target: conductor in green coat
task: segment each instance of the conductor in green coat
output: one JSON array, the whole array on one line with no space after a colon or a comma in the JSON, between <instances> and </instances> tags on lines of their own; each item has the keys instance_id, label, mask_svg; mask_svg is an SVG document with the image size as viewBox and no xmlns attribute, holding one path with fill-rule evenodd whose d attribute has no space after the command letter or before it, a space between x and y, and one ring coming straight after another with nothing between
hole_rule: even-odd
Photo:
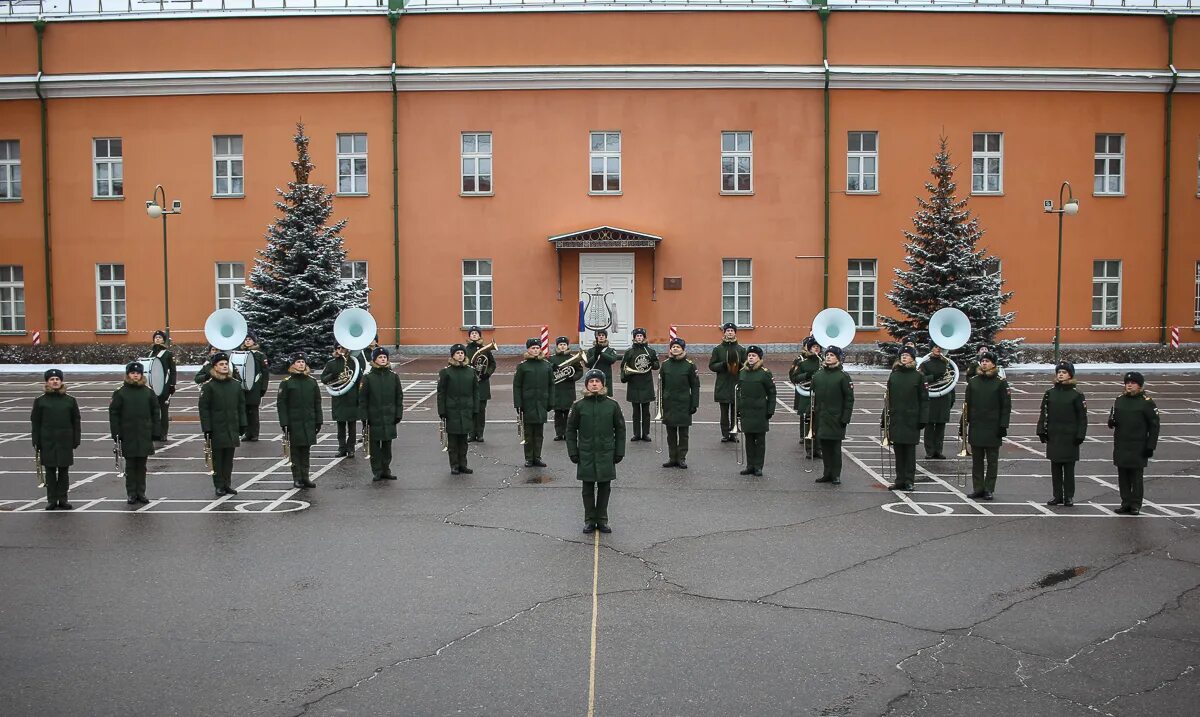
<instances>
[{"instance_id":1,"label":"conductor in green coat","mask_svg":"<svg viewBox=\"0 0 1200 717\"><path fill-rule=\"evenodd\" d=\"M397 427L403 416L403 392L400 377L390 368L390 355L385 347L376 347L372 352L372 364L370 372L362 379L360 386L360 413L366 425L363 441L369 441L370 459L373 481L396 480L396 476L389 471L392 458L392 441L397 437Z\"/></svg>"},{"instance_id":2,"label":"conductor in green coat","mask_svg":"<svg viewBox=\"0 0 1200 717\"><path fill-rule=\"evenodd\" d=\"M616 478L616 464L620 463L625 453L625 421L618 402L610 398L605 390L604 373L596 368L584 374L585 387L583 397L573 405L568 419L567 434L567 447L569 459L577 466L577 479L582 482L582 494L584 509L584 533L593 533L596 529L603 533L610 533L608 509L612 481Z\"/></svg>"},{"instance_id":3,"label":"conductor in green coat","mask_svg":"<svg viewBox=\"0 0 1200 717\"><path fill-rule=\"evenodd\" d=\"M249 352L254 366L254 381L250 385L248 389L243 386L245 394L247 419L244 437L248 442L257 442L260 432L260 425L259 408L263 397L268 389L270 377L269 363L265 353L261 350L256 337L253 333L248 333L243 343L241 351Z\"/></svg>"},{"instance_id":4,"label":"conductor in green coat","mask_svg":"<svg viewBox=\"0 0 1200 717\"><path fill-rule=\"evenodd\" d=\"M1113 461L1117 468L1121 506L1113 512L1118 514L1139 515L1142 506L1144 470L1156 449L1160 428L1160 416L1154 400L1144 392L1145 377L1139 372L1129 371L1123 377L1125 391L1115 400L1109 415L1108 427L1114 430L1114 446Z\"/></svg>"},{"instance_id":5,"label":"conductor in green coat","mask_svg":"<svg viewBox=\"0 0 1200 717\"><path fill-rule=\"evenodd\" d=\"M632 335L633 346L626 350L621 360L621 381L627 385L627 400L632 404L633 424L633 436L630 441L650 441L650 406L655 401L654 380L654 371L659 370L660 364L657 352L646 343L647 337L646 329L639 327L633 330Z\"/></svg>"},{"instance_id":6,"label":"conductor in green coat","mask_svg":"<svg viewBox=\"0 0 1200 717\"><path fill-rule=\"evenodd\" d=\"M155 452L152 436L159 421L159 402L153 391L146 384L143 365L139 362L132 362L126 366L126 375L122 386L113 393L109 408L110 432L112 439L119 443L125 462L125 479L128 505L150 503L146 495L147 458Z\"/></svg>"},{"instance_id":7,"label":"conductor in green coat","mask_svg":"<svg viewBox=\"0 0 1200 717\"><path fill-rule=\"evenodd\" d=\"M662 466L687 469L686 457L689 449L689 434L693 416L698 410L700 399L700 383L697 369L693 361L687 357L685 339L677 337L670 342L667 360L662 363L660 371L660 388L662 420L665 426L669 460Z\"/></svg>"},{"instance_id":8,"label":"conductor in green coat","mask_svg":"<svg viewBox=\"0 0 1200 717\"><path fill-rule=\"evenodd\" d=\"M802 388L808 393L804 394L794 388L794 409L800 419L800 443L804 446L806 459L822 458L818 445L814 454L815 439L807 439L812 423L811 381L814 374L822 368L822 348L813 336L809 336L804 339L800 355L795 358L789 370L789 379L795 388Z\"/></svg>"},{"instance_id":9,"label":"conductor in green coat","mask_svg":"<svg viewBox=\"0 0 1200 717\"><path fill-rule=\"evenodd\" d=\"M310 478L310 449L317 441L323 420L320 385L311 377L304 353L299 353L291 358L288 368L288 375L280 382L276 404L280 426L289 441L289 455L294 488L312 488L317 486Z\"/></svg>"},{"instance_id":10,"label":"conductor in green coat","mask_svg":"<svg viewBox=\"0 0 1200 717\"><path fill-rule=\"evenodd\" d=\"M1080 448L1087 435L1087 410L1085 396L1077 389L1074 364L1064 361L1056 366L1054 385L1046 391L1042 399L1036 431L1041 442L1046 445L1047 458L1051 461L1052 498L1046 505L1072 507L1075 488L1075 468L1080 456Z\"/></svg>"},{"instance_id":11,"label":"conductor in green coat","mask_svg":"<svg viewBox=\"0 0 1200 717\"><path fill-rule=\"evenodd\" d=\"M37 458L43 468L47 499L46 510L70 510L74 507L67 501L70 482L69 468L73 463L73 452L81 443L81 416L76 399L67 393L62 370L55 368L45 372L43 394L34 400L31 415L31 435Z\"/></svg>"},{"instance_id":12,"label":"conductor in green coat","mask_svg":"<svg viewBox=\"0 0 1200 717\"><path fill-rule=\"evenodd\" d=\"M954 386L942 395L929 397L928 408L928 420L924 432L924 453L926 459L945 459L944 450L945 429L950 420L951 411L956 399ZM941 346L932 343L928 356L920 363L919 370L923 375L928 386L935 386L953 376L950 360L944 355Z\"/></svg>"},{"instance_id":13,"label":"conductor in green coat","mask_svg":"<svg viewBox=\"0 0 1200 717\"><path fill-rule=\"evenodd\" d=\"M177 369L173 354L168 345L166 332L162 330L156 330L153 335L150 357L159 359L165 373L163 379L161 393L157 394L160 409L159 414L159 421L154 430L153 441L166 441L169 428L169 404L171 397L176 392L177 374Z\"/></svg>"},{"instance_id":14,"label":"conductor in green coat","mask_svg":"<svg viewBox=\"0 0 1200 717\"><path fill-rule=\"evenodd\" d=\"M556 338L556 350L549 360L551 365L554 383L552 406L554 413L555 441L565 441L566 425L570 409L576 399L576 384L580 379L584 371L582 359L575 359L578 355L570 352L570 339L564 335Z\"/></svg>"},{"instance_id":15,"label":"conductor in green coat","mask_svg":"<svg viewBox=\"0 0 1200 717\"><path fill-rule=\"evenodd\" d=\"M853 414L854 399L853 382L843 368L844 351L836 345L831 345L824 350L824 367L813 376L812 387L814 435L819 443L823 462L823 475L814 482L840 485L842 466L841 444L844 439Z\"/></svg>"},{"instance_id":16,"label":"conductor in green coat","mask_svg":"<svg viewBox=\"0 0 1200 717\"><path fill-rule=\"evenodd\" d=\"M607 395L613 396L613 389L612 366L620 360L615 350L609 346L609 337L607 329L599 329L594 332L595 341L592 347L587 350L585 357L587 368L600 370L604 373Z\"/></svg>"},{"instance_id":17,"label":"conductor in green coat","mask_svg":"<svg viewBox=\"0 0 1200 717\"><path fill-rule=\"evenodd\" d=\"M360 374L357 379L341 393L331 397L331 408L332 418L336 422L338 434L338 457L354 457L356 441L356 424L359 418L359 384L369 367L369 360L362 360L359 355L351 356L346 347L336 346L333 358L324 365L320 378L322 384L328 385L338 385L353 378L357 362Z\"/></svg>"},{"instance_id":18,"label":"conductor in green coat","mask_svg":"<svg viewBox=\"0 0 1200 717\"><path fill-rule=\"evenodd\" d=\"M968 380L963 409L967 416L968 434L967 441L971 448L972 462L973 492L967 496L973 499L992 500L997 478L999 450L1008 431L1011 413L1011 391L1005 379L1000 377L995 354L989 350L980 355L976 375Z\"/></svg>"},{"instance_id":19,"label":"conductor in green coat","mask_svg":"<svg viewBox=\"0 0 1200 717\"><path fill-rule=\"evenodd\" d=\"M742 432L745 436L746 466L740 473L744 475L763 476L762 469L765 462L766 434L769 430L769 423L774 414L776 405L776 389L773 376L763 364L764 351L761 347L754 345L747 348L746 363L738 376L736 404Z\"/></svg>"},{"instance_id":20,"label":"conductor in green coat","mask_svg":"<svg viewBox=\"0 0 1200 717\"><path fill-rule=\"evenodd\" d=\"M440 370L437 385L437 409L444 433L449 462L452 475L474 473L467 463L467 449L468 437L474 426L473 421L479 399L480 384L475 371L467 361L465 344L455 344L451 347L448 365Z\"/></svg>"},{"instance_id":21,"label":"conductor in green coat","mask_svg":"<svg viewBox=\"0 0 1200 717\"><path fill-rule=\"evenodd\" d=\"M240 436L245 433L247 422L245 393L230 363L228 354L220 351L211 357L210 379L202 385L199 402L199 411L202 430L206 439L211 445L215 496L237 495L238 491L231 486L235 451L240 445Z\"/></svg>"},{"instance_id":22,"label":"conductor in green coat","mask_svg":"<svg viewBox=\"0 0 1200 717\"><path fill-rule=\"evenodd\" d=\"M916 478L916 449L921 437L921 431L928 421L929 407L928 389L923 372L916 370L916 349L906 345L901 351L886 383L884 415L881 419L883 438L889 442L893 450L895 463L895 482L887 487L891 490L913 491Z\"/></svg>"},{"instance_id":23,"label":"conductor in green coat","mask_svg":"<svg viewBox=\"0 0 1200 717\"><path fill-rule=\"evenodd\" d=\"M525 467L547 467L542 458L542 449L545 425L550 408L553 389L553 373L549 361L542 357L540 339L530 337L526 342L526 351L521 362L515 370L513 381L513 399L524 444Z\"/></svg>"}]
</instances>

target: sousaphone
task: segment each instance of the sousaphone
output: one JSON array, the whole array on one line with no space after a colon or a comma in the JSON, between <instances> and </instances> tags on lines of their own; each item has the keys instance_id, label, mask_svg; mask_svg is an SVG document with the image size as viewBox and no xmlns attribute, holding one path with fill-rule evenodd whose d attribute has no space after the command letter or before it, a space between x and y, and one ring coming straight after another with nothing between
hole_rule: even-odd
<instances>
[{"instance_id":1,"label":"sousaphone","mask_svg":"<svg viewBox=\"0 0 1200 717\"><path fill-rule=\"evenodd\" d=\"M812 336L825 352L831 346L836 346L844 350L853 342L856 334L856 327L852 316L843 309L830 307L820 311L813 320L812 329ZM808 397L811 393L811 385L797 384L795 388L797 394Z\"/></svg>"},{"instance_id":2,"label":"sousaphone","mask_svg":"<svg viewBox=\"0 0 1200 717\"><path fill-rule=\"evenodd\" d=\"M235 310L226 308L217 310L211 313L206 320L204 330L206 339L209 344L222 351L230 352L230 365L245 390L250 390L256 380L256 369L251 352L235 350L242 346L248 333L248 326L244 316Z\"/></svg>"},{"instance_id":3,"label":"sousaphone","mask_svg":"<svg viewBox=\"0 0 1200 717\"><path fill-rule=\"evenodd\" d=\"M335 341L349 352L361 351L371 343L377 332L377 324L369 312L360 308L350 308L341 311L335 320L333 330ZM364 369L362 362L349 354L345 359L345 366L342 372L334 382L326 385L326 391L331 396L340 396L350 391L358 382Z\"/></svg>"},{"instance_id":4,"label":"sousaphone","mask_svg":"<svg viewBox=\"0 0 1200 717\"><path fill-rule=\"evenodd\" d=\"M952 351L965 345L970 337L972 329L969 319L961 310L951 307L945 307L937 311L930 317L929 332L931 343L936 345L947 351ZM929 397L940 397L952 392L960 379L960 371L955 361L947 357L950 370L937 382L929 386ZM929 358L928 354L917 361L918 367Z\"/></svg>"}]
</instances>

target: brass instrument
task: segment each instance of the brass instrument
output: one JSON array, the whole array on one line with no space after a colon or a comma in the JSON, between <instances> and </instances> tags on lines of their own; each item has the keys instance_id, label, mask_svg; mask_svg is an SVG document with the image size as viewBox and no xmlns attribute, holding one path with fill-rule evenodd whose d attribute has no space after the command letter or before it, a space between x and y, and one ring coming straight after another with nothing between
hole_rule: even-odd
<instances>
[{"instance_id":1,"label":"brass instrument","mask_svg":"<svg viewBox=\"0 0 1200 717\"><path fill-rule=\"evenodd\" d=\"M517 433L521 439L519 445L525 445L526 443L523 418L523 411L518 409L518 418L516 423Z\"/></svg>"},{"instance_id":2,"label":"brass instrument","mask_svg":"<svg viewBox=\"0 0 1200 717\"><path fill-rule=\"evenodd\" d=\"M335 355L334 359L341 358L343 362L343 369L333 382L326 384L326 391L331 396L340 396L350 392L363 374L364 369L358 358L348 353L342 356Z\"/></svg>"},{"instance_id":3,"label":"brass instrument","mask_svg":"<svg viewBox=\"0 0 1200 717\"><path fill-rule=\"evenodd\" d=\"M662 448L663 405L663 394L664 380L660 372L659 390L657 396L657 405L656 414L653 419L654 427L654 439L656 443L656 454L662 454Z\"/></svg>"},{"instance_id":4,"label":"brass instrument","mask_svg":"<svg viewBox=\"0 0 1200 717\"><path fill-rule=\"evenodd\" d=\"M363 440L365 456L370 460L371 454L370 431L369 423L364 423L363 428Z\"/></svg>"},{"instance_id":5,"label":"brass instrument","mask_svg":"<svg viewBox=\"0 0 1200 717\"><path fill-rule=\"evenodd\" d=\"M735 386L734 397L732 408L733 412L733 424L731 428L730 435L735 439L735 452L737 465L743 465L745 461L743 452L744 442L736 438L741 431L741 424L740 415L738 412L738 398L739 390Z\"/></svg>"},{"instance_id":6,"label":"brass instrument","mask_svg":"<svg viewBox=\"0 0 1200 717\"><path fill-rule=\"evenodd\" d=\"M890 444L890 408L889 404L890 396L890 387L885 387L885 390L881 420L881 443L882 447L887 448Z\"/></svg>"},{"instance_id":7,"label":"brass instrument","mask_svg":"<svg viewBox=\"0 0 1200 717\"><path fill-rule=\"evenodd\" d=\"M959 429L959 436L961 444L961 448L956 457L966 457L972 455L968 441L969 421L969 405L964 399L964 405L960 416Z\"/></svg>"},{"instance_id":8,"label":"brass instrument","mask_svg":"<svg viewBox=\"0 0 1200 717\"><path fill-rule=\"evenodd\" d=\"M114 438L114 446L113 450L115 467L117 471L118 477L125 477L124 456L119 438Z\"/></svg>"},{"instance_id":9,"label":"brass instrument","mask_svg":"<svg viewBox=\"0 0 1200 717\"><path fill-rule=\"evenodd\" d=\"M586 352L581 349L579 353L566 360L553 370L553 382L556 384L573 378L575 374L577 364L581 366L586 361Z\"/></svg>"},{"instance_id":10,"label":"brass instrument","mask_svg":"<svg viewBox=\"0 0 1200 717\"><path fill-rule=\"evenodd\" d=\"M209 473L215 473L213 459L211 438L206 436L204 442L204 458L206 467Z\"/></svg>"},{"instance_id":11,"label":"brass instrument","mask_svg":"<svg viewBox=\"0 0 1200 717\"><path fill-rule=\"evenodd\" d=\"M632 366L628 364L623 365L622 370L625 375L638 374L644 374L649 373L652 369L652 362L648 351L641 353L631 361Z\"/></svg>"},{"instance_id":12,"label":"brass instrument","mask_svg":"<svg viewBox=\"0 0 1200 717\"><path fill-rule=\"evenodd\" d=\"M448 444L446 430L446 419L439 419L439 440L441 444L441 452L448 452Z\"/></svg>"},{"instance_id":13,"label":"brass instrument","mask_svg":"<svg viewBox=\"0 0 1200 717\"><path fill-rule=\"evenodd\" d=\"M472 357L470 364L476 373L477 379L481 380L484 376L489 362L489 354L498 348L496 342L492 341L478 349Z\"/></svg>"},{"instance_id":14,"label":"brass instrument","mask_svg":"<svg viewBox=\"0 0 1200 717\"><path fill-rule=\"evenodd\" d=\"M727 348L726 357L726 362L727 372L735 376L740 372L741 365L738 353L735 349Z\"/></svg>"},{"instance_id":15,"label":"brass instrument","mask_svg":"<svg viewBox=\"0 0 1200 717\"><path fill-rule=\"evenodd\" d=\"M45 488L45 471L41 459L40 452L40 448L35 448L35 467L37 478L39 479L38 488Z\"/></svg>"},{"instance_id":16,"label":"brass instrument","mask_svg":"<svg viewBox=\"0 0 1200 717\"><path fill-rule=\"evenodd\" d=\"M282 456L286 459L286 463L290 465L291 461L290 451L291 447L290 434L289 430L285 428L283 432L283 435L281 443L282 449Z\"/></svg>"}]
</instances>

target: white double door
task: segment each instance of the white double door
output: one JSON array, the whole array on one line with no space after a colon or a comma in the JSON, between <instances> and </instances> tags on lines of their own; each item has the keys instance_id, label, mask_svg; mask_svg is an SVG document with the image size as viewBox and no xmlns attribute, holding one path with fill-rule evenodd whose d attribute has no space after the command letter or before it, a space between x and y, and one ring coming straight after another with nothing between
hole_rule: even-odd
<instances>
[{"instance_id":1,"label":"white double door","mask_svg":"<svg viewBox=\"0 0 1200 717\"><path fill-rule=\"evenodd\" d=\"M626 349L632 344L630 333L634 326L634 253L580 253L580 299L587 304L589 294L598 294L605 298L612 319L608 327L610 345L615 349ZM590 348L594 342L594 332L585 328L580 334L580 346ZM585 314L585 324L588 315L593 315L596 308L593 302L592 311ZM592 302L599 301L599 297L592 296Z\"/></svg>"}]
</instances>

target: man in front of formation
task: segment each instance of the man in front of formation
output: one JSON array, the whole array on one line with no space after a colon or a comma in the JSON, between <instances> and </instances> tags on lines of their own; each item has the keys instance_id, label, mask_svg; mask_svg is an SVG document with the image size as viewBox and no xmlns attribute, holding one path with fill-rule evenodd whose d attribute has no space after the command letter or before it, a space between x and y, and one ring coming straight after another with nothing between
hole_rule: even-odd
<instances>
[{"instance_id":1,"label":"man in front of formation","mask_svg":"<svg viewBox=\"0 0 1200 717\"><path fill-rule=\"evenodd\" d=\"M403 391L400 378L390 367L390 355L386 348L379 346L372 351L372 362L371 369L361 382L359 402L360 413L365 423L364 442L368 442L373 481L395 480L396 476L390 472L392 456L392 443L397 435L397 426L403 418Z\"/></svg>"}]
</instances>

